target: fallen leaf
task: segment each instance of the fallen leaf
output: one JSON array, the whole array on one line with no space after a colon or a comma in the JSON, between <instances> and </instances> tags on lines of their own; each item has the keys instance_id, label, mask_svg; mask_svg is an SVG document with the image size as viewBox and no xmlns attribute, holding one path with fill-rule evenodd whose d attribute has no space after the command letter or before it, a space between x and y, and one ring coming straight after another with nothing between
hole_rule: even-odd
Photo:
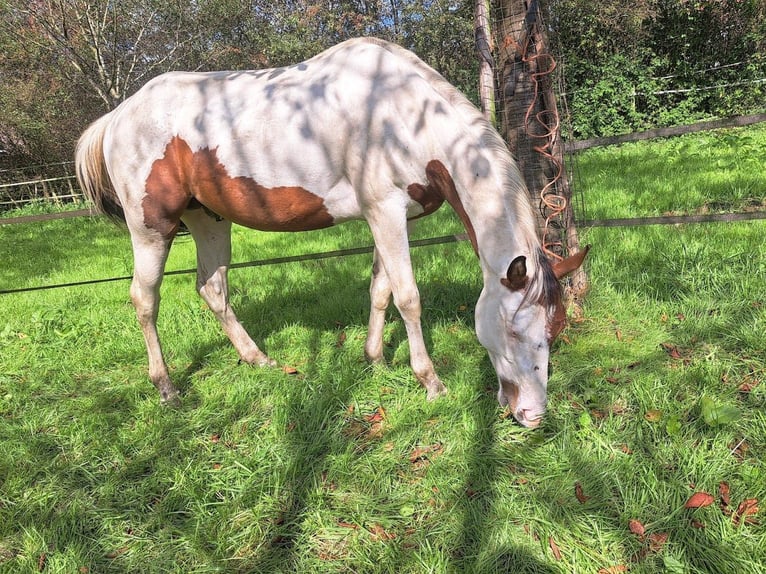
<instances>
[{"instance_id":1,"label":"fallen leaf","mask_svg":"<svg viewBox=\"0 0 766 574\"><path fill-rule=\"evenodd\" d=\"M615 334L617 341L622 342L623 338L621 330L618 328L617 330L616 328Z\"/></svg>"},{"instance_id":2,"label":"fallen leaf","mask_svg":"<svg viewBox=\"0 0 766 574\"><path fill-rule=\"evenodd\" d=\"M338 336L336 343L336 347L339 348L344 346L347 336L345 332L346 331L341 331Z\"/></svg>"},{"instance_id":3,"label":"fallen leaf","mask_svg":"<svg viewBox=\"0 0 766 574\"><path fill-rule=\"evenodd\" d=\"M337 525L342 528L357 530L360 527L356 524L350 523L343 521L338 521Z\"/></svg>"},{"instance_id":4,"label":"fallen leaf","mask_svg":"<svg viewBox=\"0 0 766 574\"><path fill-rule=\"evenodd\" d=\"M749 450L749 445L744 439L735 445L730 443L729 448L731 449L731 453L739 462L743 462Z\"/></svg>"},{"instance_id":5,"label":"fallen leaf","mask_svg":"<svg viewBox=\"0 0 766 574\"><path fill-rule=\"evenodd\" d=\"M756 524L757 522L751 517L758 512L758 499L754 498L750 499L746 499L742 502L740 504L734 513L732 519L735 525L739 526L743 520L745 524Z\"/></svg>"},{"instance_id":6,"label":"fallen leaf","mask_svg":"<svg viewBox=\"0 0 766 574\"><path fill-rule=\"evenodd\" d=\"M706 525L700 521L695 519L691 521L691 525L693 528L700 529L705 529Z\"/></svg>"},{"instance_id":7,"label":"fallen leaf","mask_svg":"<svg viewBox=\"0 0 766 574\"><path fill-rule=\"evenodd\" d=\"M743 382L738 386L738 391L744 394L752 392L760 383L760 379L757 379L750 376L747 376Z\"/></svg>"},{"instance_id":8,"label":"fallen leaf","mask_svg":"<svg viewBox=\"0 0 766 574\"><path fill-rule=\"evenodd\" d=\"M662 548L667 541L668 537L668 533L653 533L648 536L649 545L649 549L653 552L657 553L661 551Z\"/></svg>"},{"instance_id":9,"label":"fallen leaf","mask_svg":"<svg viewBox=\"0 0 766 574\"><path fill-rule=\"evenodd\" d=\"M47 557L46 553L42 553L38 558L38 571L41 572L45 570L47 562Z\"/></svg>"},{"instance_id":10,"label":"fallen leaf","mask_svg":"<svg viewBox=\"0 0 766 574\"><path fill-rule=\"evenodd\" d=\"M575 482L575 495L578 501L583 504L588 501L591 497L584 495L582 486L580 482Z\"/></svg>"},{"instance_id":11,"label":"fallen leaf","mask_svg":"<svg viewBox=\"0 0 766 574\"><path fill-rule=\"evenodd\" d=\"M365 416L364 420L371 423L380 422L385 418L385 409L382 407L378 407L373 413Z\"/></svg>"},{"instance_id":12,"label":"fallen leaf","mask_svg":"<svg viewBox=\"0 0 766 574\"><path fill-rule=\"evenodd\" d=\"M642 538L644 537L645 531L645 527L640 521L635 519L630 519L628 525L630 532Z\"/></svg>"},{"instance_id":13,"label":"fallen leaf","mask_svg":"<svg viewBox=\"0 0 766 574\"><path fill-rule=\"evenodd\" d=\"M695 492L687 501L684 506L684 508L689 509L693 509L706 507L711 505L714 501L714 497L706 492Z\"/></svg>"},{"instance_id":14,"label":"fallen leaf","mask_svg":"<svg viewBox=\"0 0 766 574\"><path fill-rule=\"evenodd\" d=\"M678 349L678 347L669 343L661 343L660 345L671 358L676 359L681 359L683 358L681 353Z\"/></svg>"},{"instance_id":15,"label":"fallen leaf","mask_svg":"<svg viewBox=\"0 0 766 574\"><path fill-rule=\"evenodd\" d=\"M127 546L123 546L117 549L109 552L104 556L108 559L114 559L118 557L128 551L128 547Z\"/></svg>"},{"instance_id":16,"label":"fallen leaf","mask_svg":"<svg viewBox=\"0 0 766 574\"><path fill-rule=\"evenodd\" d=\"M561 556L561 552L558 546L554 540L552 536L550 537L549 538L549 546L552 552L554 557L557 561L561 561L562 557Z\"/></svg>"},{"instance_id":17,"label":"fallen leaf","mask_svg":"<svg viewBox=\"0 0 766 574\"><path fill-rule=\"evenodd\" d=\"M438 452L442 449L442 445L439 443L434 443L434 444L422 447L415 448L410 454L409 459L411 463L415 463L422 459L427 458L427 455Z\"/></svg>"},{"instance_id":18,"label":"fallen leaf","mask_svg":"<svg viewBox=\"0 0 766 574\"><path fill-rule=\"evenodd\" d=\"M377 523L368 529L372 535L373 540L380 541L384 541L391 540L396 538L396 534L385 530L384 527Z\"/></svg>"},{"instance_id":19,"label":"fallen leaf","mask_svg":"<svg viewBox=\"0 0 766 574\"><path fill-rule=\"evenodd\" d=\"M217 434L212 434L210 438L210 441L215 444L219 442L220 440L220 435L216 433Z\"/></svg>"},{"instance_id":20,"label":"fallen leaf","mask_svg":"<svg viewBox=\"0 0 766 574\"><path fill-rule=\"evenodd\" d=\"M625 454L629 455L633 454L633 451L625 444L621 444L619 448Z\"/></svg>"},{"instance_id":21,"label":"fallen leaf","mask_svg":"<svg viewBox=\"0 0 766 574\"><path fill-rule=\"evenodd\" d=\"M629 571L628 570L627 566L623 565L616 565L607 568L603 568L599 569L597 574L617 574Z\"/></svg>"},{"instance_id":22,"label":"fallen leaf","mask_svg":"<svg viewBox=\"0 0 766 574\"><path fill-rule=\"evenodd\" d=\"M729 506L730 502L730 488L727 482L723 481L719 483L719 494L722 510Z\"/></svg>"},{"instance_id":23,"label":"fallen leaf","mask_svg":"<svg viewBox=\"0 0 766 574\"><path fill-rule=\"evenodd\" d=\"M299 373L297 369L294 367L286 365L282 367L283 372L286 374L291 375L295 375Z\"/></svg>"},{"instance_id":24,"label":"fallen leaf","mask_svg":"<svg viewBox=\"0 0 766 574\"><path fill-rule=\"evenodd\" d=\"M659 422L662 418L662 411L657 409L652 409L647 411L644 415L645 420L652 423Z\"/></svg>"}]
</instances>

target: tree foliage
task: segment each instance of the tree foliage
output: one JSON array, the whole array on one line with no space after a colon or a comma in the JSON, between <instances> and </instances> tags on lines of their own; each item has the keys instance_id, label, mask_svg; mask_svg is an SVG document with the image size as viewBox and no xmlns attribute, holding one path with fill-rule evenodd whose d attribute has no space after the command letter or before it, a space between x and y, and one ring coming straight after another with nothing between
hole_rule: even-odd
<instances>
[{"instance_id":1,"label":"tree foliage","mask_svg":"<svg viewBox=\"0 0 766 574\"><path fill-rule=\"evenodd\" d=\"M766 88L766 6L762 0L616 0L612 2L592 2L588 0L551 0L545 4L555 43L553 50L563 64L565 85L572 117L572 136L577 138L622 133L659 126L686 123L693 119L763 111Z\"/></svg>"},{"instance_id":2,"label":"tree foliage","mask_svg":"<svg viewBox=\"0 0 766 574\"><path fill-rule=\"evenodd\" d=\"M466 0L287 0L279 2L260 0L120 0L0 0L0 163L15 165L69 160L78 135L87 123L120 103L153 76L168 70L254 69L295 63L352 36L369 35L384 37L411 48L475 100L478 63L474 50L473 3ZM739 113L763 106L766 72L766 4L761 0L616 0L608 3L585 0L541 0L564 80L573 121L571 136L580 137L617 133L704 116Z\"/></svg>"},{"instance_id":3,"label":"tree foliage","mask_svg":"<svg viewBox=\"0 0 766 574\"><path fill-rule=\"evenodd\" d=\"M113 108L152 77L169 70L251 69L284 65L303 60L347 38L363 35L381 36L414 49L466 91L475 91L472 80L474 68L470 2L436 2L429 0L332 0L322 3L305 0L287 0L282 2L233 0L200 0L193 2L151 0L0 0L0 147L8 163L56 161L70 159L75 140L89 121Z\"/></svg>"}]
</instances>

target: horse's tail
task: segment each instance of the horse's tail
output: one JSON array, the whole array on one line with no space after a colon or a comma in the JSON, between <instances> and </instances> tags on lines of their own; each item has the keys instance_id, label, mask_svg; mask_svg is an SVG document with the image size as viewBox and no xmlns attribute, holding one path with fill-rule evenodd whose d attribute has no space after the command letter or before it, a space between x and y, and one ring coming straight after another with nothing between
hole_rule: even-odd
<instances>
[{"instance_id":1,"label":"horse's tail","mask_svg":"<svg viewBox=\"0 0 766 574\"><path fill-rule=\"evenodd\" d=\"M124 210L115 192L107 168L103 148L103 144L105 132L112 118L112 114L107 114L93 122L83 133L78 141L75 154L75 163L77 179L87 199L93 203L97 212L106 215L116 222L125 222Z\"/></svg>"}]
</instances>

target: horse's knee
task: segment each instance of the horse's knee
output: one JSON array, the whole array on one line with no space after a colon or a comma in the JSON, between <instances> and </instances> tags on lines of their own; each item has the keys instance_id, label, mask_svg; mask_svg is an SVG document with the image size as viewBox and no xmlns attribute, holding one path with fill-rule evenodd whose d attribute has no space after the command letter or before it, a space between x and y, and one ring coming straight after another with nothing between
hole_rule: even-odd
<instances>
[{"instance_id":1,"label":"horse's knee","mask_svg":"<svg viewBox=\"0 0 766 574\"><path fill-rule=\"evenodd\" d=\"M403 316L415 319L419 318L421 310L419 291L416 287L402 289L394 295L395 299L395 303L400 312Z\"/></svg>"},{"instance_id":2,"label":"horse's knee","mask_svg":"<svg viewBox=\"0 0 766 574\"><path fill-rule=\"evenodd\" d=\"M156 319L159 302L159 293L152 289L148 289L141 287L138 283L134 282L130 288L130 296L140 324L143 325L154 322Z\"/></svg>"}]
</instances>

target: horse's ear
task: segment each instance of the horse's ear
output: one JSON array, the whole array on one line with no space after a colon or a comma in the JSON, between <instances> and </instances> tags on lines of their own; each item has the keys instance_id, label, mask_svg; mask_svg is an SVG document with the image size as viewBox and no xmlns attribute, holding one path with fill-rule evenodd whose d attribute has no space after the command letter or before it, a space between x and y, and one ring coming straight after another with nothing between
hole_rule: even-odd
<instances>
[{"instance_id":1,"label":"horse's ear","mask_svg":"<svg viewBox=\"0 0 766 574\"><path fill-rule=\"evenodd\" d=\"M511 290L515 291L523 289L526 285L528 280L526 266L526 256L517 256L510 264L505 278L501 278L501 283Z\"/></svg>"},{"instance_id":2,"label":"horse's ear","mask_svg":"<svg viewBox=\"0 0 766 574\"><path fill-rule=\"evenodd\" d=\"M583 250L567 258L553 264L553 270L557 279L561 279L574 271L581 266L591 246L587 245Z\"/></svg>"}]
</instances>

